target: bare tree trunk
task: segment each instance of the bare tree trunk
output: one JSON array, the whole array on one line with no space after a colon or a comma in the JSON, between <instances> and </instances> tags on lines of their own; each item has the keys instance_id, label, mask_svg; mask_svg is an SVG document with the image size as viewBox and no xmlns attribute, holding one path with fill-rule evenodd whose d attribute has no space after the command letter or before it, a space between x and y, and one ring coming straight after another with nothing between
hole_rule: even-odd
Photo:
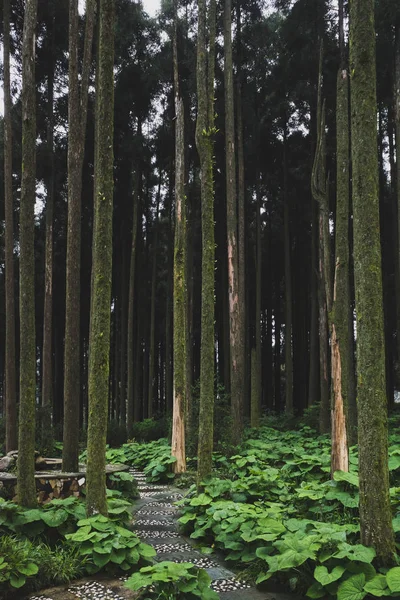
<instances>
[{"instance_id":1,"label":"bare tree trunk","mask_svg":"<svg viewBox=\"0 0 400 600\"><path fill-rule=\"evenodd\" d=\"M395 120L396 142L396 182L397 204L397 259L396 263L398 272L400 269L400 16L396 20L395 35L395 88L394 92L395 100ZM400 284L398 297L396 300L397 310L397 345L398 367L397 379L400 380Z\"/></svg>"},{"instance_id":2,"label":"bare tree trunk","mask_svg":"<svg viewBox=\"0 0 400 600\"><path fill-rule=\"evenodd\" d=\"M150 317L150 336L149 359L149 371L148 392L149 414L154 403L154 389L155 359L155 309L156 301L157 269L158 234L159 208L161 193L162 174L160 169L155 221L154 226L152 258L151 296Z\"/></svg>"},{"instance_id":3,"label":"bare tree trunk","mask_svg":"<svg viewBox=\"0 0 400 600\"><path fill-rule=\"evenodd\" d=\"M89 400L87 482L86 511L89 516L98 513L107 514L107 508L105 478L105 463L107 420L107 404L109 375L111 290L112 268L112 225L114 180L113 182L114 84L114 0L100 0L100 20L98 78L96 117L98 130L95 181L94 215L95 225L94 229L92 274L93 273L92 307L90 319L89 366Z\"/></svg>"},{"instance_id":4,"label":"bare tree trunk","mask_svg":"<svg viewBox=\"0 0 400 600\"><path fill-rule=\"evenodd\" d=\"M35 57L36 42L35 35L37 16L37 0L27 0L25 6L22 59L22 170L20 212L20 388L18 458L17 473L18 488L17 493L18 501L22 506L31 507L36 504L36 488L34 476L36 377L35 303L34 222L34 210L36 190L36 134Z\"/></svg>"},{"instance_id":5,"label":"bare tree trunk","mask_svg":"<svg viewBox=\"0 0 400 600\"><path fill-rule=\"evenodd\" d=\"M53 384L52 345L53 325L52 321L53 305L53 226L54 204L54 135L53 131L54 127L54 59L50 58L48 76L48 100L47 135L49 174L47 182L46 213L46 236L45 259L45 292L43 326L42 381L42 399L43 415L41 424L42 432L42 442L46 441L47 445L51 450L52 410L53 395L52 390ZM54 11L54 6L51 2L48 32L50 51L50 57L54 57L55 45L55 39L54 26L55 22Z\"/></svg>"},{"instance_id":6,"label":"bare tree trunk","mask_svg":"<svg viewBox=\"0 0 400 600\"><path fill-rule=\"evenodd\" d=\"M5 386L6 440L6 452L17 449L17 426L16 393L16 357L15 338L16 334L15 313L14 260L13 252L14 246L13 201L12 178L12 123L11 114L12 106L10 76L10 0L4 0L3 10L4 16L4 37L3 41L4 59L4 193L5 215L5 297L6 329Z\"/></svg>"},{"instance_id":7,"label":"bare tree trunk","mask_svg":"<svg viewBox=\"0 0 400 600\"><path fill-rule=\"evenodd\" d=\"M64 367L64 423L63 470L73 472L78 470L79 435L80 373L80 291L81 259L81 208L82 174L86 133L88 92L97 1L88 0L87 4L85 41L81 84L79 85L78 63L79 29L78 0L70 0L69 15L69 65L68 148L68 219L67 242L66 295L66 307Z\"/></svg>"},{"instance_id":8,"label":"bare tree trunk","mask_svg":"<svg viewBox=\"0 0 400 600\"><path fill-rule=\"evenodd\" d=\"M135 406L134 381L138 376L138 372L134 370L134 309L137 293L135 286L137 255L137 245L139 202L140 204L142 185L142 169L140 164L137 169L133 195L133 211L131 252L130 261L129 290L128 317L127 344L127 374L128 384L127 407L127 427L128 439L132 439L133 429L133 424L136 420L135 413ZM138 136L141 140L142 130L141 120L139 117L138 122Z\"/></svg>"},{"instance_id":9,"label":"bare tree trunk","mask_svg":"<svg viewBox=\"0 0 400 600\"><path fill-rule=\"evenodd\" d=\"M292 295L292 280L291 257L290 221L289 202L288 177L287 152L287 125L285 122L284 141L284 201L284 235L285 257L285 393L285 412L289 415L293 414L293 341L292 337L293 333L293 318Z\"/></svg>"},{"instance_id":10,"label":"bare tree trunk","mask_svg":"<svg viewBox=\"0 0 400 600\"><path fill-rule=\"evenodd\" d=\"M225 0L224 25L224 57L225 123L226 183L228 271L229 291L231 371L232 440L233 444L238 444L240 440L243 424L244 394L244 338L242 305L243 301L240 296L238 235L238 220L237 216L238 204L236 180L235 139L234 101L233 80L232 38L231 0Z\"/></svg>"},{"instance_id":11,"label":"bare tree trunk","mask_svg":"<svg viewBox=\"0 0 400 600\"><path fill-rule=\"evenodd\" d=\"M261 230L261 195L258 182L257 186L256 211L256 262L255 266L256 274L255 322L255 349L252 350L251 363L251 427L258 427L261 414L261 395L262 391L261 382L261 360L262 356L261 338L262 334L261 325L261 315L262 265Z\"/></svg>"}]
</instances>

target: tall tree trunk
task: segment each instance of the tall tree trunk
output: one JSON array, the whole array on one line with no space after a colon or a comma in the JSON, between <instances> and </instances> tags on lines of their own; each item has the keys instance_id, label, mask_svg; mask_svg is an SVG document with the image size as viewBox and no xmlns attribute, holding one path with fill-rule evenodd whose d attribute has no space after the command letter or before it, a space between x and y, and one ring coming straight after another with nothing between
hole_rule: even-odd
<instances>
[{"instance_id":1,"label":"tall tree trunk","mask_svg":"<svg viewBox=\"0 0 400 600\"><path fill-rule=\"evenodd\" d=\"M16 334L15 317L14 255L13 257L14 239L13 207L12 172L12 121L11 114L12 106L10 76L10 0L4 0L3 10L4 16L4 36L3 40L4 60L4 192L5 214L5 296L6 330L5 386L6 440L6 452L17 449L17 436L16 383L16 357L15 338Z\"/></svg>"},{"instance_id":2,"label":"tall tree trunk","mask_svg":"<svg viewBox=\"0 0 400 600\"><path fill-rule=\"evenodd\" d=\"M172 304L171 300L173 295L173 250L174 228L172 219L173 205L173 184L172 167L169 176L168 209L168 254L167 259L168 263L167 278L166 320L166 340L165 363L165 372L166 404L168 414L172 414L173 406L173 360L172 353L173 339L172 323L173 317Z\"/></svg>"},{"instance_id":3,"label":"tall tree trunk","mask_svg":"<svg viewBox=\"0 0 400 600\"><path fill-rule=\"evenodd\" d=\"M18 458L17 474L18 488L17 492L19 505L30 507L36 505L36 488L34 476L36 373L35 307L34 221L34 211L36 188L36 133L35 58L36 38L35 33L37 17L37 0L26 0L23 35L22 64L22 170L20 212L20 388Z\"/></svg>"},{"instance_id":4,"label":"tall tree trunk","mask_svg":"<svg viewBox=\"0 0 400 600\"><path fill-rule=\"evenodd\" d=\"M155 318L156 296L157 274L157 258L158 246L159 208L161 193L162 174L160 169L156 211L154 226L152 258L151 296L150 315L150 336L149 359L149 371L148 394L149 414L154 404L154 390L155 362L156 358L155 353Z\"/></svg>"},{"instance_id":5,"label":"tall tree trunk","mask_svg":"<svg viewBox=\"0 0 400 600\"><path fill-rule=\"evenodd\" d=\"M173 312L174 332L173 338L174 360L174 388L172 434L172 454L176 459L173 470L177 473L186 472L185 433L186 376L187 362L187 313L186 250L186 210L185 187L185 145L184 122L184 104L180 95L179 84L177 37L177 7L174 1L173 65L174 71L174 84L176 124L175 129L175 227L174 254L174 279L173 300L174 308Z\"/></svg>"},{"instance_id":6,"label":"tall tree trunk","mask_svg":"<svg viewBox=\"0 0 400 600\"><path fill-rule=\"evenodd\" d=\"M127 420L126 416L127 402L127 342L128 304L129 285L127 273L127 259L126 244L123 243L122 275L121 284L121 311L120 346L121 353L120 360L120 367L121 371L120 378L120 399L119 403L120 411L119 420L121 425L126 429Z\"/></svg>"},{"instance_id":7,"label":"tall tree trunk","mask_svg":"<svg viewBox=\"0 0 400 600\"><path fill-rule=\"evenodd\" d=\"M100 0L99 68L96 111L98 134L97 158L95 176L94 221L93 260L92 269L93 275L92 306L90 322L89 393L88 449L86 511L89 516L98 513L107 514L105 475L105 459L107 424L107 405L109 370L111 285L112 271L112 244L113 184L114 80L114 0Z\"/></svg>"},{"instance_id":8,"label":"tall tree trunk","mask_svg":"<svg viewBox=\"0 0 400 600\"><path fill-rule=\"evenodd\" d=\"M198 0L198 13L197 68L196 72L198 103L198 111L196 127L196 143L200 159L201 179L202 262L201 326L200 388L199 431L197 480L199 488L203 480L211 474L212 468L213 433L214 393L214 265L215 258L214 237L214 188L213 159L214 113L214 87L216 20L216 0L211 0L209 10L209 33L208 72L207 64L206 24L207 18L206 0Z\"/></svg>"},{"instance_id":9,"label":"tall tree trunk","mask_svg":"<svg viewBox=\"0 0 400 600\"><path fill-rule=\"evenodd\" d=\"M284 172L284 243L285 250L284 252L285 258L285 412L289 415L293 414L293 317L292 294L291 246L290 229L290 220L289 201L288 178L287 151L287 125L285 122L284 141L284 164L283 168Z\"/></svg>"},{"instance_id":10,"label":"tall tree trunk","mask_svg":"<svg viewBox=\"0 0 400 600\"><path fill-rule=\"evenodd\" d=\"M317 280L318 268L318 214L317 203L312 196L311 203L311 261L311 315L310 338L310 360L309 375L308 398L308 407L316 402L320 395L319 384L319 341L318 318L318 284Z\"/></svg>"},{"instance_id":11,"label":"tall tree trunk","mask_svg":"<svg viewBox=\"0 0 400 600\"><path fill-rule=\"evenodd\" d=\"M353 175L354 251L354 264L357 322L358 435L359 449L360 513L361 543L375 548L380 565L389 565L393 563L395 550L389 492L388 453L387 402L385 391L385 357L382 294L381 253L379 231L379 209L376 112L376 74L374 8L374 0L352 0L350 7L350 47L352 155Z\"/></svg>"},{"instance_id":12,"label":"tall tree trunk","mask_svg":"<svg viewBox=\"0 0 400 600\"><path fill-rule=\"evenodd\" d=\"M234 97L233 78L231 0L225 0L224 25L224 78L225 100L225 139L226 173L227 232L228 266L229 294L231 369L231 396L232 418L232 442L237 445L240 440L243 424L244 394L244 338L242 305L243 300L240 296L239 270L238 229L238 219L237 215L238 205L236 178L235 140Z\"/></svg>"},{"instance_id":13,"label":"tall tree trunk","mask_svg":"<svg viewBox=\"0 0 400 600\"><path fill-rule=\"evenodd\" d=\"M87 5L85 38L81 85L78 74L79 24L78 0L70 0L69 9L69 77L68 132L68 213L66 281L66 311L64 361L64 421L63 470L73 472L78 470L79 444L79 408L81 391L80 386L80 286L81 264L81 208L82 174L86 133L88 93L95 19L97 4L96 0L88 0Z\"/></svg>"},{"instance_id":14,"label":"tall tree trunk","mask_svg":"<svg viewBox=\"0 0 400 600\"><path fill-rule=\"evenodd\" d=\"M130 262L129 281L128 325L127 336L127 375L128 383L127 406L127 429L128 439L131 439L133 434L133 423L137 420L135 416L135 406L134 381L139 375L137 371L134 371L134 309L137 292L135 288L137 253L137 242L138 226L139 220L138 216L142 185L142 168L140 164L137 169L133 195L133 205L132 236ZM141 139L142 131L141 119L139 117L138 122L138 138Z\"/></svg>"},{"instance_id":15,"label":"tall tree trunk","mask_svg":"<svg viewBox=\"0 0 400 600\"><path fill-rule=\"evenodd\" d=\"M238 334L239 340L242 340L242 348L239 347L241 362L242 360L243 393L242 408L244 404L246 377L246 357L247 355L245 339L246 324L246 300L245 267L246 246L245 241L245 226L246 222L245 213L245 171L244 148L242 94L243 86L242 63L241 20L241 3L236 1L237 43L238 50L237 65L237 155L238 165L237 172L238 178L237 195L238 243L237 249L238 253L238 281L239 303L239 329ZM261 332L260 334L260 344L258 349L256 345L256 357L257 369L261 368ZM261 383L260 381L259 395L261 403ZM257 379L260 380L260 375L257 375Z\"/></svg>"},{"instance_id":16,"label":"tall tree trunk","mask_svg":"<svg viewBox=\"0 0 400 600\"><path fill-rule=\"evenodd\" d=\"M397 259L395 263L398 274L400 270L400 16L398 16L395 28L395 70L394 81L395 119L396 145L396 184L397 206ZM400 284L398 287L398 297L396 298L397 314L397 358L398 362L397 369L397 380L400 381ZM397 279L400 281L399 273Z\"/></svg>"},{"instance_id":17,"label":"tall tree trunk","mask_svg":"<svg viewBox=\"0 0 400 600\"><path fill-rule=\"evenodd\" d=\"M52 391L53 381L52 348L53 326L52 322L53 308L53 236L54 196L54 181L55 177L54 168L55 164L54 157L54 105L54 67L55 35L54 28L55 24L54 5L52 2L49 7L50 11L48 31L50 57L48 72L48 103L47 126L47 142L49 173L47 182L46 213L46 236L45 259L45 293L43 323L42 388L42 400L43 414L41 426L42 430L42 443L46 442L48 449L51 450L52 414Z\"/></svg>"},{"instance_id":18,"label":"tall tree trunk","mask_svg":"<svg viewBox=\"0 0 400 600\"><path fill-rule=\"evenodd\" d=\"M261 195L259 181L257 185L256 210L256 259L255 263L256 277L255 317L255 346L254 357L252 350L251 363L251 427L258 427L261 414L261 396L262 392L261 367L262 352L261 339L262 334L261 325L261 305L262 275L261 221Z\"/></svg>"}]
</instances>

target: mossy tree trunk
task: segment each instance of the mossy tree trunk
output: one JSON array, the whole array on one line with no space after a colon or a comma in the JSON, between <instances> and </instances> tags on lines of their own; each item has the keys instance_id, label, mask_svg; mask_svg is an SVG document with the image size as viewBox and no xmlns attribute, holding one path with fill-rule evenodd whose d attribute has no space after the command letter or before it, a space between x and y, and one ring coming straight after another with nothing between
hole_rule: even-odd
<instances>
[{"instance_id":1,"label":"mossy tree trunk","mask_svg":"<svg viewBox=\"0 0 400 600\"><path fill-rule=\"evenodd\" d=\"M185 185L185 146L184 123L184 105L180 94L179 81L177 37L177 7L174 1L173 63L174 78L175 112L175 223L174 256L173 316L174 388L172 424L172 454L176 459L173 470L177 473L186 472L185 433L186 376L187 366L187 308L186 255L186 208Z\"/></svg>"},{"instance_id":2,"label":"mossy tree trunk","mask_svg":"<svg viewBox=\"0 0 400 600\"><path fill-rule=\"evenodd\" d=\"M224 19L224 79L225 101L225 139L227 227L228 277L230 326L231 388L232 430L232 442L235 444L239 443L243 425L244 395L244 354L243 303L240 293L239 275L238 202L236 180L235 133L232 41L231 0L225 0Z\"/></svg>"},{"instance_id":3,"label":"mossy tree trunk","mask_svg":"<svg viewBox=\"0 0 400 600\"><path fill-rule=\"evenodd\" d=\"M36 187L36 130L35 61L37 9L37 0L26 0L25 9L23 35L22 61L22 168L20 214L20 388L18 458L17 472L18 482L17 496L20 505L30 507L36 505L36 489L34 477L36 374L35 306L34 221L34 211Z\"/></svg>"},{"instance_id":4,"label":"mossy tree trunk","mask_svg":"<svg viewBox=\"0 0 400 600\"><path fill-rule=\"evenodd\" d=\"M337 442L340 446L344 441L346 434L350 445L355 444L357 439L357 412L355 398L351 388L353 378L351 372L354 368L352 336L353 338L353 324L350 282L350 226L350 134L349 111L349 80L344 58L343 9L343 0L339 0L340 14L340 36L342 63L338 73L336 121L337 125L337 182L335 264L335 278L331 328L332 332L332 351L333 355L332 366L333 387L335 394L335 407L334 412L333 431L338 431ZM331 468L334 472L336 464L333 459ZM344 471L343 466L339 461L337 467ZM339 434L344 422L345 430ZM331 452L334 460L335 447ZM341 455L340 449L336 454Z\"/></svg>"},{"instance_id":5,"label":"mossy tree trunk","mask_svg":"<svg viewBox=\"0 0 400 600\"><path fill-rule=\"evenodd\" d=\"M385 359L379 208L379 194L377 144L376 62L375 49L374 0L352 0L350 6L350 48L352 157L353 175L354 249L354 264L357 328L357 385L360 500L361 543L375 548L378 562L382 565L393 564L395 549L389 493L387 408L385 374Z\"/></svg>"},{"instance_id":6,"label":"mossy tree trunk","mask_svg":"<svg viewBox=\"0 0 400 600\"><path fill-rule=\"evenodd\" d=\"M212 470L214 394L214 270L215 252L214 229L214 187L213 164L214 106L215 39L216 35L216 1L211 0L209 10L209 48L207 53L206 31L207 23L207 11L206 0L198 0L197 68L196 72L198 104L198 110L196 128L196 144L200 159L201 181L202 260L201 327L200 384L199 431L198 454L198 470L197 475L199 488L204 479L210 475Z\"/></svg>"},{"instance_id":7,"label":"mossy tree trunk","mask_svg":"<svg viewBox=\"0 0 400 600\"><path fill-rule=\"evenodd\" d=\"M79 23L78 0L70 0L69 7L69 84L68 107L68 213L66 275L66 308L64 362L64 399L63 470L73 472L78 470L79 443L79 409L81 392L80 385L80 285L81 263L81 208L82 176L86 131L88 94L95 20L97 5L96 0L88 0L87 5L84 50L81 81L79 85Z\"/></svg>"},{"instance_id":8,"label":"mossy tree trunk","mask_svg":"<svg viewBox=\"0 0 400 600\"><path fill-rule=\"evenodd\" d=\"M88 516L97 513L107 514L105 475L105 459L107 424L107 408L109 373L110 335L110 316L112 265L112 226L113 204L113 160L114 74L114 0L100 0L100 21L97 101L96 105L97 139L95 181L94 216L95 223L93 245L92 279L93 285L90 324L89 371L88 379L89 387L89 410L87 452L88 452L86 509Z\"/></svg>"},{"instance_id":9,"label":"mossy tree trunk","mask_svg":"<svg viewBox=\"0 0 400 600\"><path fill-rule=\"evenodd\" d=\"M10 72L10 0L4 0L3 8L4 24L3 44L4 58L3 66L4 70L4 193L5 215L5 232L4 236L5 252L5 293L6 335L5 344L7 348L5 362L5 374L6 436L6 452L17 449L17 426L16 395L16 347L14 272L14 257L13 253L14 243L12 174L12 123L11 112L12 108Z\"/></svg>"},{"instance_id":10,"label":"mossy tree trunk","mask_svg":"<svg viewBox=\"0 0 400 600\"><path fill-rule=\"evenodd\" d=\"M54 196L54 124L54 75L55 27L54 5L52 2L49 8L50 12L47 30L50 58L48 70L48 102L47 125L47 151L49 170L46 186L47 190L46 201L46 235L45 258L45 292L43 324L42 381L42 402L43 414L41 424L41 431L42 443L45 443L50 450L52 442L51 438L52 432L53 375L52 354L53 321L52 317L53 313L53 242Z\"/></svg>"}]
</instances>

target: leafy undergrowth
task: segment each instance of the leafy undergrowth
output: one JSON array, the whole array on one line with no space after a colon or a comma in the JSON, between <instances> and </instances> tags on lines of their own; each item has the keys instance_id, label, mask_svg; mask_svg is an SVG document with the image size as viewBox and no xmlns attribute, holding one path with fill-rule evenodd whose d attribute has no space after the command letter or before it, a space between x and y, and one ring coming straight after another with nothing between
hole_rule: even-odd
<instances>
[{"instance_id":1,"label":"leafy undergrowth","mask_svg":"<svg viewBox=\"0 0 400 600\"><path fill-rule=\"evenodd\" d=\"M193 485L182 504L181 526L202 547L212 547L220 552L255 583L262 584L268 580L286 584L292 589L311 598L337 598L341 600L358 600L383 596L400 597L400 566L384 571L374 567L375 551L360 544L358 506L357 449L352 447L350 457L351 473L335 472L333 482L330 478L330 439L325 436L318 436L307 427L299 431L281 432L265 426L259 430L251 430L236 454L230 457L215 456L215 466L221 471L204 484L202 493L198 495ZM390 436L389 463L391 478L391 495L394 518L393 523L400 549L400 434L396 431Z\"/></svg>"},{"instance_id":2,"label":"leafy undergrowth","mask_svg":"<svg viewBox=\"0 0 400 600\"><path fill-rule=\"evenodd\" d=\"M130 502L121 498L119 493L108 491L108 518L98 514L90 518L86 518L84 502L79 498L56 499L41 507L30 509L25 509L11 502L0 499L0 596L14 598L16 589L23 588L25 592L42 588L47 585L67 582L85 574L92 574L101 570L107 572L130 571L148 563L155 555L154 548L141 542L137 535L128 528L131 519Z\"/></svg>"}]
</instances>

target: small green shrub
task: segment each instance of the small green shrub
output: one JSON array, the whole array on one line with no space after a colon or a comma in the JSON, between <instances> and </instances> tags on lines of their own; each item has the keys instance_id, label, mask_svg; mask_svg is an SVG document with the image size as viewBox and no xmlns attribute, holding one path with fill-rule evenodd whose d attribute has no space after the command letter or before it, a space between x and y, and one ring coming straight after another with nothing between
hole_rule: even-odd
<instances>
[{"instance_id":1,"label":"small green shrub","mask_svg":"<svg viewBox=\"0 0 400 600\"><path fill-rule=\"evenodd\" d=\"M9 536L2 536L0 539L0 587L6 590L10 587L18 589L25 585L27 578L34 576L38 573L39 568L35 560L34 562L35 555L33 543L27 540L22 540Z\"/></svg>"},{"instance_id":2,"label":"small green shrub","mask_svg":"<svg viewBox=\"0 0 400 600\"><path fill-rule=\"evenodd\" d=\"M107 478L107 483L108 489L114 490L120 492L123 496L132 500L139 498L139 494L136 481L133 476L129 473L121 471L111 474Z\"/></svg>"},{"instance_id":3,"label":"small green shrub","mask_svg":"<svg viewBox=\"0 0 400 600\"><path fill-rule=\"evenodd\" d=\"M155 441L161 438L169 437L169 420L165 417L161 419L145 419L141 422L133 423L133 439L139 442L148 442Z\"/></svg>"},{"instance_id":4,"label":"small green shrub","mask_svg":"<svg viewBox=\"0 0 400 600\"><path fill-rule=\"evenodd\" d=\"M78 522L77 532L64 536L78 549L81 556L87 557L88 561L87 569L88 573L95 573L101 570L112 571L119 569L128 570L140 562L147 561L156 555L155 550L150 546L141 542L135 533L121 526L116 522L100 514L89 518L83 519Z\"/></svg>"},{"instance_id":5,"label":"small green shrub","mask_svg":"<svg viewBox=\"0 0 400 600\"><path fill-rule=\"evenodd\" d=\"M159 600L194 600L198 598L202 600L218 600L219 595L210 588L211 580L207 572L194 566L192 563L177 563L166 561L151 566L145 567L130 577L125 584L128 589L135 591L143 590L139 598Z\"/></svg>"}]
</instances>

